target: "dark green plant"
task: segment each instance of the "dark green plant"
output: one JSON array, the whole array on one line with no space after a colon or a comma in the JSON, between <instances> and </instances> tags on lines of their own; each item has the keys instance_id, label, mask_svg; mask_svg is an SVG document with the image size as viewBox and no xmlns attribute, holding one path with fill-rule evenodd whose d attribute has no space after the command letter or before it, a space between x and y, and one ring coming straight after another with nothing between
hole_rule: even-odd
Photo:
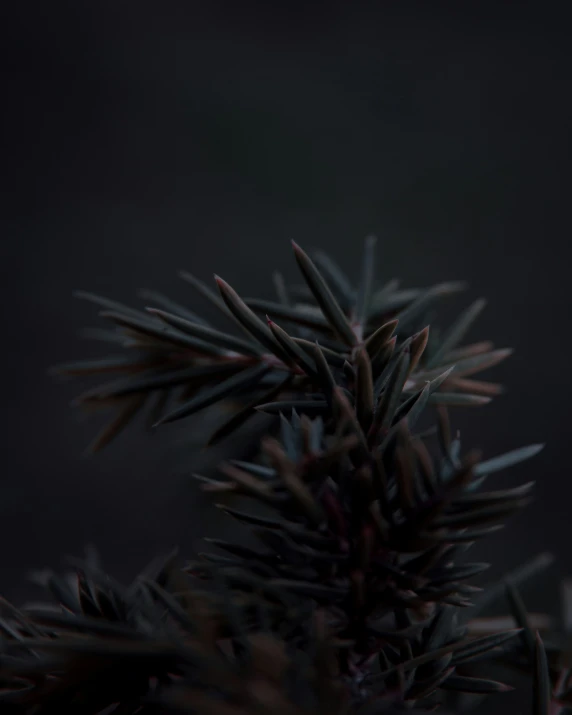
<instances>
[{"instance_id":1,"label":"dark green plant","mask_svg":"<svg viewBox=\"0 0 572 715\"><path fill-rule=\"evenodd\" d=\"M293 250L307 285L288 288L279 274L275 274L278 301L242 300L228 284L216 276L218 294L185 271L181 275L245 337L210 326L205 320L157 293L144 292L143 296L157 306L140 311L83 291L77 294L105 309L99 314L114 326L111 330L87 330L85 335L117 345L124 351L103 359L72 363L55 369L58 374L81 376L114 375L118 378L82 393L75 403L87 409L114 407L116 416L92 446L99 449L123 429L138 412L148 407L148 424L153 425L182 419L219 402L233 400L241 405L208 441L212 445L230 434L259 410L290 415L293 409L308 415L328 417L330 413L324 388L324 363L335 373L336 384L355 393L355 380L360 379L363 389L360 399L370 402L358 405L361 421L368 421L397 363L403 367L392 379L401 381L391 393L404 409L419 401L416 414L426 402L447 405L483 405L502 390L498 384L473 379L473 375L504 360L511 350L495 350L490 342L481 342L463 347L458 346L485 304L481 299L472 304L441 337L435 329L429 332L427 312L438 298L458 292L464 285L458 282L442 283L425 290L398 290L398 283L392 280L378 289L373 280L374 239L367 239L360 288L354 289L336 265L327 257L318 253L315 264L296 244ZM386 404L371 424L372 440L389 425L398 404ZM274 319L290 326L288 334ZM321 348L316 364L316 340Z\"/></svg>"},{"instance_id":2,"label":"dark green plant","mask_svg":"<svg viewBox=\"0 0 572 715\"><path fill-rule=\"evenodd\" d=\"M215 329L193 313L156 294L145 294L157 307L141 312L86 293L117 328L89 334L125 348L119 356L61 367L58 372L76 375L115 374L119 378L83 393L76 402L84 407L114 407L117 413L93 446L98 449L118 434L137 413L148 407L148 422L157 425L184 418L222 402L231 414L208 441L215 445L260 412L271 418L255 459L222 464L218 475L196 476L230 516L245 526L257 547L237 541L209 540L217 552L200 554L198 561L178 567L172 558L148 571L126 590L104 575L93 559L77 565L74 578L45 577L59 608L18 610L7 604L0 675L6 692L1 696L13 712L134 713L185 712L217 715L387 712L387 708L429 710L443 703L459 709L470 698L512 689L481 671L485 664L526 673L536 682L532 713L554 715L572 702L568 637L541 619L542 643L520 597L518 586L548 562L545 555L484 591L468 582L489 566L463 558L474 542L498 530L509 515L530 502L533 483L506 490L483 491L487 476L536 455L542 447L536 444L483 460L478 452L464 452L449 423L448 407L486 405L501 386L472 377L510 354L486 342L460 346L484 302L473 303L444 334L428 326L427 310L437 298L460 290L460 283L445 283L423 291L400 290L394 280L379 288L373 281L374 239L368 239L357 290L327 256L311 258L295 244L294 250L305 284L288 288L276 274L277 302L243 299L218 277L218 295L188 274L182 274L246 336ZM509 624L480 615L489 604L506 594L513 616ZM433 405L437 425L424 424Z\"/></svg>"}]
</instances>

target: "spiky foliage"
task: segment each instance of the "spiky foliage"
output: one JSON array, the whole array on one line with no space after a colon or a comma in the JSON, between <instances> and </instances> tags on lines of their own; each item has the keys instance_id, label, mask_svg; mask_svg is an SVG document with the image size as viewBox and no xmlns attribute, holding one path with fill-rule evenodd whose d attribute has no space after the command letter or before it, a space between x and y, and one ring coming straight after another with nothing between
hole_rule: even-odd
<instances>
[{"instance_id":1,"label":"spiky foliage","mask_svg":"<svg viewBox=\"0 0 572 715\"><path fill-rule=\"evenodd\" d=\"M202 318L158 293L142 293L155 307L140 311L82 291L78 294L105 309L99 314L114 324L115 330L86 330L87 336L120 345L125 351L103 359L60 366L56 372L69 375L115 375L119 378L81 394L76 402L85 408L114 407L117 415L93 444L95 450L105 445L143 409L148 408L149 425L170 422L190 416L215 403L232 400L240 405L209 439L211 445L234 431L260 409L275 413L296 408L300 414L328 414L330 409L324 389L330 369L341 387L359 395L358 414L363 430L374 429L371 439L387 428L396 408L425 402L453 405L483 405L501 390L498 384L472 379L473 375L502 361L511 351L494 349L489 341L458 347L484 305L484 300L475 301L442 336L427 327L427 311L438 298L456 293L464 287L460 282L441 283L425 290L399 290L397 281L392 280L378 288L373 275L375 239L366 240L361 280L356 290L330 258L318 253L314 261L294 243L294 254L306 285L287 288L279 273L274 276L279 300L275 302L241 298L223 279L216 277L218 294L187 272L180 274L232 324L230 332L212 327ZM316 356L316 341L321 345L318 363ZM182 403L173 409L172 400Z\"/></svg>"},{"instance_id":2,"label":"spiky foliage","mask_svg":"<svg viewBox=\"0 0 572 715\"><path fill-rule=\"evenodd\" d=\"M76 563L74 570L62 577L48 572L42 579L56 603L35 605L18 609L2 601L2 653L0 667L2 712L89 715L103 712L120 714L182 712L221 715L254 715L268 711L282 715L346 714L349 703L337 673L332 641L323 615L308 608L289 614L290 618L273 628L276 621L264 600L254 595L236 601L221 578L210 592L196 590L171 557L150 567L129 587L123 587L105 574L93 557ZM297 640L305 644L304 652L296 645Z\"/></svg>"},{"instance_id":3,"label":"spiky foliage","mask_svg":"<svg viewBox=\"0 0 572 715\"><path fill-rule=\"evenodd\" d=\"M209 440L216 443L259 411L275 417L255 460L223 463L218 476L199 477L207 491L215 493L222 509L245 526L258 545L210 539L219 553L206 553L181 571L170 561L141 576L129 590L104 577L93 561L79 566L74 585L50 575L44 580L60 604L59 611L8 609L10 618L2 622L5 644L0 674L5 687L4 700L20 712L118 713L184 712L219 715L251 715L270 711L281 715L377 713L392 708L429 710L456 695L486 695L511 689L478 670L483 662L499 662L535 677L534 715L552 715L569 701L569 650L560 638L536 638L516 587L547 559L543 558L483 592L468 581L484 572L488 564L466 562L464 556L474 541L500 529L505 518L529 502L533 485L483 492L486 477L535 455L542 445L533 445L483 460L478 452L464 452L449 423L448 406L485 404L501 387L472 378L473 374L498 363L510 353L483 342L459 347L485 302L474 302L442 336L428 328L426 310L437 297L459 291L460 283L447 283L422 291L400 291L395 280L377 288L373 278L374 240L368 238L357 290L324 254L312 259L294 243L294 253L306 284L289 288L275 275L278 302L243 299L218 277L219 296L188 274L184 276L247 336L241 337L211 327L203 319L157 294L145 294L157 307L140 312L88 294L119 329L90 335L121 344L128 352L100 361L65 366L60 372L75 374L124 373L124 378L86 392L77 401L84 406L116 406L119 414L94 444L99 448L113 438L154 395L157 401L150 411L151 423L173 422L217 403L240 405ZM514 613L511 622L480 618L479 612L506 590ZM437 405L437 429L427 429L418 423L428 405ZM188 577L200 578L205 591L190 587ZM172 411L167 404L173 394L182 404Z\"/></svg>"},{"instance_id":4,"label":"spiky foliage","mask_svg":"<svg viewBox=\"0 0 572 715\"><path fill-rule=\"evenodd\" d=\"M212 572L216 583L211 591L199 590L177 564L176 553L154 562L126 588L102 571L96 554L92 550L84 560L72 559L73 569L61 576L50 571L41 574L42 585L48 590L53 601L17 608L2 599L0 675L0 705L3 713L49 715L56 712L60 715L151 715L185 713L199 715L304 715L393 714L392 698L355 691L339 669L337 653L349 644L336 638L325 613L308 602L278 614L272 603L259 591L237 598L224 579Z\"/></svg>"},{"instance_id":5,"label":"spiky foliage","mask_svg":"<svg viewBox=\"0 0 572 715\"><path fill-rule=\"evenodd\" d=\"M326 436L321 421L295 415L291 422L282 417L282 443L270 437L263 443L261 463L232 462L221 467L224 480L199 477L208 491L246 496L262 504L265 510L243 510L221 505L228 514L249 526L262 548L250 548L234 541L209 540L226 555L202 554L204 561L217 564L235 588L249 590L255 585L271 599L276 588L302 600L310 598L330 613L339 636L352 644L339 654L341 672L365 687L374 662L380 667L375 687L388 692L398 687L397 673L407 672L407 678L399 684L400 699L416 701L440 688L503 690L499 683L477 683L455 674L455 664L464 662L467 629L458 622L457 610L470 606L472 596L481 590L466 582L486 569L488 564L463 562L462 557L473 542L499 529L499 522L528 501L532 485L488 492L477 490L486 475L532 455L539 447L524 449L482 462L474 453L461 458L459 440L449 441L450 428L443 412L434 456L427 439L410 433L406 417L379 443L371 448L345 393L334 387L332 402L337 421L331 437ZM515 633L511 629L482 642L492 649ZM201 575L201 565L189 565L192 574Z\"/></svg>"},{"instance_id":6,"label":"spiky foliage","mask_svg":"<svg viewBox=\"0 0 572 715\"><path fill-rule=\"evenodd\" d=\"M469 610L467 621L469 632L483 636L495 634L499 629L514 626L521 628L519 638L512 643L513 647L495 655L494 660L505 668L526 676L533 681L533 703L532 712L536 715L559 715L572 707L572 624L569 617L572 612L572 591L569 580L562 583L562 614L561 618L528 612L521 594L521 587L551 564L553 560L550 554L541 554L509 574L500 582L490 585L477 600L476 604ZM482 614L493 604L505 600L510 615L490 617Z\"/></svg>"}]
</instances>

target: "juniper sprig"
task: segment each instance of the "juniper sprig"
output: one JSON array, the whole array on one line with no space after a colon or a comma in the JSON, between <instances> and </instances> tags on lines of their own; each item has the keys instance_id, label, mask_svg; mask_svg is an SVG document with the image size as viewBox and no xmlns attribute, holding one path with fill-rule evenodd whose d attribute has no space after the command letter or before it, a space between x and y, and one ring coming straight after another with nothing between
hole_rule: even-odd
<instances>
[{"instance_id":1,"label":"juniper sprig","mask_svg":"<svg viewBox=\"0 0 572 715\"><path fill-rule=\"evenodd\" d=\"M533 482L507 489L484 487L488 477L536 456L543 446L538 443L484 459L478 450L465 451L450 422L450 407L483 405L500 392L500 386L474 377L511 354L486 342L462 344L485 301L476 301L442 334L429 325L427 311L436 299L460 291L462 283L443 283L425 290L400 290L396 280L378 286L373 278L375 239L368 238L358 287L323 253L311 258L294 243L294 254L305 283L287 287L280 274L274 274L277 301L243 299L224 281L216 276L217 293L189 274L182 274L232 324L232 331L213 327L201 317L159 294L143 294L154 306L142 312L84 292L116 327L88 333L124 349L114 357L62 366L57 372L78 376L112 374L116 379L83 393L76 402L83 407L113 407L117 413L93 446L104 447L144 408L151 424L167 424L221 403L232 411L208 441L213 446L259 413L269 416L268 431L251 460L229 459L216 474L194 475L228 516L243 526L250 541L209 539L211 549L180 565L174 555L150 567L126 589L104 574L95 557L73 564L74 570L63 578L49 572L41 578L58 605L18 609L2 601L0 675L0 700L9 712L42 715L54 712L82 715L186 712L201 715L362 715L461 706L459 698L503 693L513 688L482 671L483 664L525 674L534 681L533 715L556 715L572 704L570 638L544 615L527 613L519 586L551 561L545 554L485 589L472 583L489 565L465 559L473 543L502 529L506 518L531 502ZM511 617L487 617L488 605L506 596ZM570 613L569 589L564 598Z\"/></svg>"},{"instance_id":2,"label":"juniper sprig","mask_svg":"<svg viewBox=\"0 0 572 715\"><path fill-rule=\"evenodd\" d=\"M229 330L214 328L193 312L154 292L142 294L155 306L140 311L82 291L78 295L103 308L100 315L112 324L112 329L87 331L87 335L119 346L124 351L106 358L68 364L55 369L60 374L79 376L113 375L116 379L86 391L75 402L85 408L113 407L116 415L92 446L97 450L109 442L143 409L148 409L148 424L156 425L183 419L221 401L239 401L241 407L209 438L212 445L230 434L259 410L324 415L329 411L323 390L330 369L343 389L360 382L359 418L363 422L375 418L372 429L385 429L396 406L421 408L424 402L448 405L483 405L502 390L500 385L472 377L506 358L511 350L497 349L488 341L459 346L485 304L481 299L472 304L442 336L427 325L427 311L438 298L459 292L465 285L459 282L442 283L423 290L400 290L396 280L377 287L373 274L375 239L366 240L361 279L356 290L330 258L318 253L314 262L296 243L293 250L306 285L287 287L279 274L275 274L278 301L243 300L228 283L216 276L217 293L187 272L180 274L206 299L215 306L231 326ZM321 353L316 364L317 342ZM382 392L388 397L380 404Z\"/></svg>"},{"instance_id":3,"label":"juniper sprig","mask_svg":"<svg viewBox=\"0 0 572 715\"><path fill-rule=\"evenodd\" d=\"M220 715L256 714L269 711L285 715L344 715L348 707L331 655L334 644L319 612L294 613L298 631L309 630L304 642L312 648L303 652L270 628L264 600L254 597L236 603L222 579L211 593L195 589L177 565L174 555L152 564L127 588L104 574L93 553L86 560L74 560L73 570L62 577L50 572L41 576L56 604L37 604L17 609L3 601L4 618L0 620L3 638L3 651L0 662L2 712L73 715L186 712Z\"/></svg>"}]
</instances>

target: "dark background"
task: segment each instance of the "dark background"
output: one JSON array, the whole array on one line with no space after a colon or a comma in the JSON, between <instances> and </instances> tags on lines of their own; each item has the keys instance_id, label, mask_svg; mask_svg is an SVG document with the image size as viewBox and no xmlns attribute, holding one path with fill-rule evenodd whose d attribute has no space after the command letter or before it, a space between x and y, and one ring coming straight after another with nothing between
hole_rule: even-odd
<instances>
[{"instance_id":1,"label":"dark background","mask_svg":"<svg viewBox=\"0 0 572 715\"><path fill-rule=\"evenodd\" d=\"M457 415L467 446L481 446L488 456L532 442L547 441L547 449L533 461L497 478L498 485L538 479L537 503L481 550L496 561L495 574L542 549L556 552L560 566L528 596L534 605L572 565L570 555L572 476L569 471L570 384L569 268L572 56L564 3L314 2L75 2L20 2L2 11L3 165L6 182L2 240L2 491L0 497L1 589L9 598L27 598L26 572L30 567L57 566L63 553L79 554L86 542L96 542L110 571L127 579L156 553L178 543L188 555L198 534L212 531L214 522L165 432L150 441L134 429L97 458L81 459L97 425L80 421L67 405L79 386L56 383L45 374L50 364L94 355L95 345L77 340L77 329L95 323L96 310L70 296L79 287L129 302L140 287L156 288L201 309L193 292L175 276L184 267L206 280L215 270L243 293L270 294L270 270L279 265L291 279L296 275L288 241L325 249L356 275L361 239L372 231L380 236L379 274L382 281L399 275L407 288L449 279L467 278L472 288L456 305L458 309L483 293L490 303L473 334L516 349L515 355L494 372L510 389L491 406Z\"/></svg>"}]
</instances>

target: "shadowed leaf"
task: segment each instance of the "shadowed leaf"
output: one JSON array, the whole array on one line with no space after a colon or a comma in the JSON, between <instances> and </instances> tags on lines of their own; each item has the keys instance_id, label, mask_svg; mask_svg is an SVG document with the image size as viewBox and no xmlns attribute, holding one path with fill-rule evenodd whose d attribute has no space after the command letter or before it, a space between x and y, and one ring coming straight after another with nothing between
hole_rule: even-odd
<instances>
[{"instance_id":1,"label":"shadowed leaf","mask_svg":"<svg viewBox=\"0 0 572 715\"><path fill-rule=\"evenodd\" d=\"M468 376L494 366L508 358L513 353L512 349L498 349L490 352L460 360L455 363L454 372L455 376Z\"/></svg>"},{"instance_id":2,"label":"shadowed leaf","mask_svg":"<svg viewBox=\"0 0 572 715\"><path fill-rule=\"evenodd\" d=\"M397 410L393 421L396 423L406 417L408 425L412 429L427 404L431 389L431 383L427 383L424 387L405 401Z\"/></svg>"},{"instance_id":3,"label":"shadowed leaf","mask_svg":"<svg viewBox=\"0 0 572 715\"><path fill-rule=\"evenodd\" d=\"M308 354L279 326L268 318L268 324L273 336L294 363L310 377L316 377L316 368Z\"/></svg>"},{"instance_id":4,"label":"shadowed leaf","mask_svg":"<svg viewBox=\"0 0 572 715\"><path fill-rule=\"evenodd\" d=\"M217 294L202 281L186 271L180 271L179 275L182 279L191 284L194 289L198 292L208 301L220 310L223 314L228 316L229 312L225 304Z\"/></svg>"},{"instance_id":5,"label":"shadowed leaf","mask_svg":"<svg viewBox=\"0 0 572 715\"><path fill-rule=\"evenodd\" d=\"M272 400L279 395L290 386L293 376L289 374L283 381L266 392L261 395L258 395L245 406L234 414L215 430L207 441L207 446L213 446L234 432L246 422L251 417L256 414L257 408L264 406L259 404L261 400L265 403Z\"/></svg>"},{"instance_id":6,"label":"shadowed leaf","mask_svg":"<svg viewBox=\"0 0 572 715\"><path fill-rule=\"evenodd\" d=\"M408 689L405 700L417 700L422 699L432 694L444 682L454 673L455 667L447 668L430 678L417 681Z\"/></svg>"},{"instance_id":7,"label":"shadowed leaf","mask_svg":"<svg viewBox=\"0 0 572 715\"><path fill-rule=\"evenodd\" d=\"M336 367L343 368L347 358L344 355L326 347L320 343L320 348L328 364ZM312 342L308 340L299 338L293 338L296 343L312 356L314 356L317 342Z\"/></svg>"},{"instance_id":8,"label":"shadowed leaf","mask_svg":"<svg viewBox=\"0 0 572 715\"><path fill-rule=\"evenodd\" d=\"M309 328L316 331L330 333L331 327L328 322L321 315L317 315L300 309L265 300L248 298L244 302L249 308L260 313L300 326Z\"/></svg>"},{"instance_id":9,"label":"shadowed leaf","mask_svg":"<svg viewBox=\"0 0 572 715\"><path fill-rule=\"evenodd\" d=\"M424 292L420 289L395 290L399 285L399 281L395 280L390 280L386 286L373 296L371 304L371 320L375 321L379 319L406 307L411 304Z\"/></svg>"},{"instance_id":10,"label":"shadowed leaf","mask_svg":"<svg viewBox=\"0 0 572 715\"><path fill-rule=\"evenodd\" d=\"M464 647L456 652L453 656L452 662L457 665L471 660L504 644L515 636L521 633L523 629L517 628L500 633L496 633L478 638L471 641Z\"/></svg>"},{"instance_id":11,"label":"shadowed leaf","mask_svg":"<svg viewBox=\"0 0 572 715\"><path fill-rule=\"evenodd\" d=\"M448 282L439 284L428 289L423 292L407 307L399 313L397 317L401 328L403 328L419 317L436 298L447 295L456 293L465 289L466 284L462 282Z\"/></svg>"},{"instance_id":12,"label":"shadowed leaf","mask_svg":"<svg viewBox=\"0 0 572 715\"><path fill-rule=\"evenodd\" d=\"M371 359L374 358L382 348L392 337L398 324L398 320L393 320L384 324L377 329L369 336L365 342L365 346Z\"/></svg>"},{"instance_id":13,"label":"shadowed leaf","mask_svg":"<svg viewBox=\"0 0 572 715\"><path fill-rule=\"evenodd\" d=\"M119 410L116 416L102 431L94 441L89 448L89 452L94 453L98 452L106 446L122 432L144 406L146 399L146 395L137 395L127 400L126 404Z\"/></svg>"},{"instance_id":14,"label":"shadowed leaf","mask_svg":"<svg viewBox=\"0 0 572 715\"><path fill-rule=\"evenodd\" d=\"M313 351L318 379L320 381L324 397L331 406L333 403L333 392L336 387L336 382L327 360L325 354L320 345L316 342L313 346Z\"/></svg>"},{"instance_id":15,"label":"shadowed leaf","mask_svg":"<svg viewBox=\"0 0 572 715\"><path fill-rule=\"evenodd\" d=\"M372 359L372 372L376 381L375 382L376 386L384 383L386 371L389 370L392 364L392 360L396 345L397 339L395 336L386 342Z\"/></svg>"},{"instance_id":16,"label":"shadowed leaf","mask_svg":"<svg viewBox=\"0 0 572 715\"><path fill-rule=\"evenodd\" d=\"M150 337L159 341L177 346L198 354L209 356L219 356L221 351L215 347L202 340L189 337L180 332L167 327L159 323L150 323L114 312L108 311L104 311L99 315L114 322L139 334Z\"/></svg>"},{"instance_id":17,"label":"shadowed leaf","mask_svg":"<svg viewBox=\"0 0 572 715\"><path fill-rule=\"evenodd\" d=\"M505 504L489 506L477 509L469 509L462 513L449 514L436 519L431 528L437 528L460 529L470 526L484 524L500 520L506 517L513 512L526 506L530 503L529 499L516 500L510 505Z\"/></svg>"},{"instance_id":18,"label":"shadowed leaf","mask_svg":"<svg viewBox=\"0 0 572 715\"><path fill-rule=\"evenodd\" d=\"M408 377L416 368L423 356L429 339L429 327L427 326L420 332L414 336L411 342L411 359L409 368Z\"/></svg>"},{"instance_id":19,"label":"shadowed leaf","mask_svg":"<svg viewBox=\"0 0 572 715\"><path fill-rule=\"evenodd\" d=\"M238 295L231 286L219 277L215 275L215 279L222 297L229 310L236 319L243 327L251 335L262 345L288 365L291 361L287 355L276 341L268 327L257 317Z\"/></svg>"},{"instance_id":20,"label":"shadowed leaf","mask_svg":"<svg viewBox=\"0 0 572 715\"><path fill-rule=\"evenodd\" d=\"M365 241L364 252L362 260L362 268L356 300L355 311L355 320L362 330L366 323L369 310L373 280L375 261L375 250L377 239L375 236L368 236Z\"/></svg>"},{"instance_id":21,"label":"shadowed leaf","mask_svg":"<svg viewBox=\"0 0 572 715\"><path fill-rule=\"evenodd\" d=\"M551 688L548 664L545 648L542 640L538 632L535 637L534 646L535 663L534 674L534 707L533 709L534 715L549 715L550 710L551 692Z\"/></svg>"},{"instance_id":22,"label":"shadowed leaf","mask_svg":"<svg viewBox=\"0 0 572 715\"><path fill-rule=\"evenodd\" d=\"M490 403L492 398L479 395L471 395L460 393L455 393L435 392L429 396L429 402L435 404L440 404L450 406L482 406Z\"/></svg>"},{"instance_id":23,"label":"shadowed leaf","mask_svg":"<svg viewBox=\"0 0 572 715\"><path fill-rule=\"evenodd\" d=\"M494 347L493 343L490 341L480 341L482 342L475 343L452 350L443 357L443 362L448 363L455 363L466 358L473 357L484 353L488 353L492 351Z\"/></svg>"},{"instance_id":24,"label":"shadowed leaf","mask_svg":"<svg viewBox=\"0 0 572 715\"><path fill-rule=\"evenodd\" d=\"M429 367L437 365L461 342L476 319L486 305L486 301L481 298L472 304L467 310L463 312L442 339L440 343L439 348L433 355L428 364Z\"/></svg>"},{"instance_id":25,"label":"shadowed leaf","mask_svg":"<svg viewBox=\"0 0 572 715\"><path fill-rule=\"evenodd\" d=\"M153 308L147 308L147 312L156 316L166 323L186 334L203 339L216 345L242 354L254 356L260 355L260 351L257 346L247 341L200 324L190 322L184 318Z\"/></svg>"},{"instance_id":26,"label":"shadowed leaf","mask_svg":"<svg viewBox=\"0 0 572 715\"><path fill-rule=\"evenodd\" d=\"M143 299L163 307L162 308L172 314L180 316L193 323L197 323L207 327L208 323L204 318L192 311L158 292L150 290L143 290L139 292L139 296Z\"/></svg>"},{"instance_id":27,"label":"shadowed leaf","mask_svg":"<svg viewBox=\"0 0 572 715\"><path fill-rule=\"evenodd\" d=\"M561 585L562 604L563 608L562 618L564 630L568 633L572 631L572 579L565 579Z\"/></svg>"},{"instance_id":28,"label":"shadowed leaf","mask_svg":"<svg viewBox=\"0 0 572 715\"><path fill-rule=\"evenodd\" d=\"M309 416L316 416L326 414L328 409L328 403L323 400L291 400L287 401L278 401L261 404L256 406L255 410L271 415L277 415L281 413L290 414L294 410L301 414L305 414Z\"/></svg>"},{"instance_id":29,"label":"shadowed leaf","mask_svg":"<svg viewBox=\"0 0 572 715\"><path fill-rule=\"evenodd\" d=\"M285 306L290 306L291 302L288 289L284 278L281 272L277 271L273 271L272 278L278 299L280 303Z\"/></svg>"},{"instance_id":30,"label":"shadowed leaf","mask_svg":"<svg viewBox=\"0 0 572 715\"><path fill-rule=\"evenodd\" d=\"M382 393L375 411L374 423L382 429L387 429L390 425L394 417L396 409L399 403L408 372L410 361L410 355L407 349L399 358L389 378L386 389Z\"/></svg>"},{"instance_id":31,"label":"shadowed leaf","mask_svg":"<svg viewBox=\"0 0 572 715\"><path fill-rule=\"evenodd\" d=\"M486 644L489 645L488 636L471 640L462 640L451 643L433 651L427 652L408 661L393 666L387 670L383 671L380 675L374 678L374 682L384 681L389 675L395 672L399 669L406 671L439 659L451 653L454 655L457 652L463 651L467 646L471 645L475 647ZM514 630L510 634L515 635ZM491 649L495 645L490 645Z\"/></svg>"},{"instance_id":32,"label":"shadowed leaf","mask_svg":"<svg viewBox=\"0 0 572 715\"><path fill-rule=\"evenodd\" d=\"M205 390L179 408L169 413L160 420L157 425L168 423L181 419L197 412L240 390L259 382L262 376L270 370L270 367L266 365L258 365L252 368L244 370L215 386Z\"/></svg>"},{"instance_id":33,"label":"shadowed leaf","mask_svg":"<svg viewBox=\"0 0 572 715\"><path fill-rule=\"evenodd\" d=\"M374 405L374 395L371 365L366 349L360 349L357 354L356 359L357 370L356 393L356 409L358 420L364 431L368 430L372 420Z\"/></svg>"},{"instance_id":34,"label":"shadowed leaf","mask_svg":"<svg viewBox=\"0 0 572 715\"><path fill-rule=\"evenodd\" d=\"M453 376L447 381L447 386L452 389L473 394L491 397L498 396L504 392L503 386L497 383L462 378Z\"/></svg>"},{"instance_id":35,"label":"shadowed leaf","mask_svg":"<svg viewBox=\"0 0 572 715\"><path fill-rule=\"evenodd\" d=\"M49 374L54 375L68 375L75 376L121 372L135 372L152 367L152 363L139 360L123 355L118 356L113 356L97 360L81 361L59 365L49 369Z\"/></svg>"},{"instance_id":36,"label":"shadowed leaf","mask_svg":"<svg viewBox=\"0 0 572 715\"><path fill-rule=\"evenodd\" d=\"M465 676L453 675L440 687L445 690L470 693L489 694L513 691L512 687L497 681L477 678Z\"/></svg>"},{"instance_id":37,"label":"shadowed leaf","mask_svg":"<svg viewBox=\"0 0 572 715\"><path fill-rule=\"evenodd\" d=\"M107 311L126 315L141 321L151 322L144 313L116 301L111 300L86 291L75 291L74 296L81 299L87 300L103 308Z\"/></svg>"},{"instance_id":38,"label":"shadowed leaf","mask_svg":"<svg viewBox=\"0 0 572 715\"><path fill-rule=\"evenodd\" d=\"M334 330L344 342L351 346L355 345L356 341L356 337L352 330L347 318L332 294L328 286L311 260L303 250L294 242L292 242L297 262L309 287L322 311Z\"/></svg>"},{"instance_id":39,"label":"shadowed leaf","mask_svg":"<svg viewBox=\"0 0 572 715\"><path fill-rule=\"evenodd\" d=\"M320 507L308 488L301 479L296 472L295 466L282 450L279 443L275 439L268 438L264 440L263 449L268 455L276 472L292 496L298 503L309 519L317 525L322 524L325 519Z\"/></svg>"},{"instance_id":40,"label":"shadowed leaf","mask_svg":"<svg viewBox=\"0 0 572 715\"><path fill-rule=\"evenodd\" d=\"M529 624L527 611L518 589L508 579L505 584L507 597L510 605L512 614L517 624L522 629L521 638L531 657L535 650L535 641L534 636Z\"/></svg>"},{"instance_id":41,"label":"shadowed leaf","mask_svg":"<svg viewBox=\"0 0 572 715\"><path fill-rule=\"evenodd\" d=\"M183 385L192 386L198 388L210 382L240 371L242 365L231 362L222 362L168 372L164 374L154 374L150 376L133 379L124 379L103 385L88 391L76 398L78 402L93 400L104 400L108 398L122 398L137 393L148 392Z\"/></svg>"},{"instance_id":42,"label":"shadowed leaf","mask_svg":"<svg viewBox=\"0 0 572 715\"><path fill-rule=\"evenodd\" d=\"M327 254L321 251L317 251L314 255L315 264L316 263L328 282L331 288L338 297L348 308L354 300L354 291L350 282L344 273L332 258Z\"/></svg>"},{"instance_id":43,"label":"shadowed leaf","mask_svg":"<svg viewBox=\"0 0 572 715\"><path fill-rule=\"evenodd\" d=\"M543 448L544 444L536 444L521 448L511 451L499 456L485 461L476 466L475 471L475 476L484 476L508 468L532 457L539 453Z\"/></svg>"},{"instance_id":44,"label":"shadowed leaf","mask_svg":"<svg viewBox=\"0 0 572 715\"><path fill-rule=\"evenodd\" d=\"M459 506L465 509L467 506L474 507L489 505L510 503L521 498L528 496L536 482L530 482L523 485L511 489L462 495L456 498L452 506Z\"/></svg>"}]
</instances>

